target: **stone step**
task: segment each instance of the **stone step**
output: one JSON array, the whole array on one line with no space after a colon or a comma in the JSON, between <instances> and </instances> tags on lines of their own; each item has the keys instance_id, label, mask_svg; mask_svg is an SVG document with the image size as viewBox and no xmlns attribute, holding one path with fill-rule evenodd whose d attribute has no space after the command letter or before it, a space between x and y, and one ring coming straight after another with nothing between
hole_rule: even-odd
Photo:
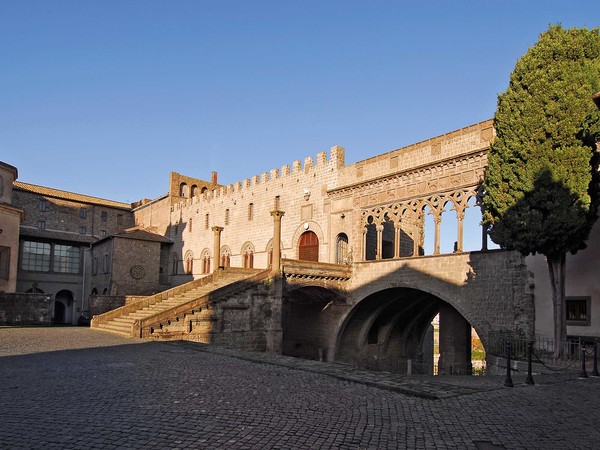
<instances>
[{"instance_id":1,"label":"stone step","mask_svg":"<svg viewBox=\"0 0 600 450\"><path fill-rule=\"evenodd\" d=\"M126 336L129 336L131 332L131 327L129 326L123 326L109 322L110 323L101 324L98 328L102 330L107 331Z\"/></svg>"}]
</instances>

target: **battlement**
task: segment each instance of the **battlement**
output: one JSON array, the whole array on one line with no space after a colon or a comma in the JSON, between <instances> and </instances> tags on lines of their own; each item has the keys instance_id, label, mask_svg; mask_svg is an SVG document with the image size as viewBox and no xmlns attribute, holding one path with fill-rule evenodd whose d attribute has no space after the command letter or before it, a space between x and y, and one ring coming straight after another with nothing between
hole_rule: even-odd
<instances>
[{"instance_id":1,"label":"battlement","mask_svg":"<svg viewBox=\"0 0 600 450\"><path fill-rule=\"evenodd\" d=\"M172 172L171 177L171 189L178 188L183 179L198 186L202 183L202 187L206 185L210 188L202 191L199 196L192 196L188 198L181 198L180 205L172 209L178 209L204 201L210 201L222 197L244 192L259 187L269 188L270 183L283 180L291 176L304 176L321 172L325 173L334 169L338 169L344 166L345 149L339 146L335 146L330 149L330 156L328 160L327 156L327 152L318 152L316 160L311 156L304 158L304 163L299 160L293 161L291 166L286 164L281 167L281 169L274 168L267 172L226 185L217 185L213 186L204 181L182 176ZM175 175L179 175L175 182L173 180Z\"/></svg>"}]
</instances>

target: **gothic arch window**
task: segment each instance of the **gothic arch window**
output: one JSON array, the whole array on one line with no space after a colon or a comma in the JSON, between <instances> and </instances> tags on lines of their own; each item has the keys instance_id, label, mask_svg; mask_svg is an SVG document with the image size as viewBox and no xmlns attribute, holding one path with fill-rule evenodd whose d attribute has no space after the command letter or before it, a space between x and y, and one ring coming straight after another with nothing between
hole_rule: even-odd
<instances>
[{"instance_id":1,"label":"gothic arch window","mask_svg":"<svg viewBox=\"0 0 600 450\"><path fill-rule=\"evenodd\" d=\"M375 260L377 253L377 232L373 217L369 216L367 219L366 230L365 244L365 248L364 252L365 260Z\"/></svg>"},{"instance_id":2,"label":"gothic arch window","mask_svg":"<svg viewBox=\"0 0 600 450\"><path fill-rule=\"evenodd\" d=\"M394 257L395 249L395 227L394 223L391 219L387 213L384 215L385 221L383 222L382 239L382 252L381 259L389 259Z\"/></svg>"},{"instance_id":3,"label":"gothic arch window","mask_svg":"<svg viewBox=\"0 0 600 450\"><path fill-rule=\"evenodd\" d=\"M187 184L185 183L181 183L179 189L179 196L181 197L185 197L187 198L189 194L189 189Z\"/></svg>"},{"instance_id":4,"label":"gothic arch window","mask_svg":"<svg viewBox=\"0 0 600 450\"><path fill-rule=\"evenodd\" d=\"M344 233L339 233L336 239L336 264L349 264L350 262L349 258L348 241L348 236Z\"/></svg>"},{"instance_id":5,"label":"gothic arch window","mask_svg":"<svg viewBox=\"0 0 600 450\"><path fill-rule=\"evenodd\" d=\"M185 273L188 274L193 274L193 254L191 251L187 251L184 258L185 262Z\"/></svg>"},{"instance_id":6,"label":"gothic arch window","mask_svg":"<svg viewBox=\"0 0 600 450\"><path fill-rule=\"evenodd\" d=\"M224 268L229 268L230 266L230 260L231 252L229 248L229 247L224 246L221 250L220 262L220 266Z\"/></svg>"},{"instance_id":7,"label":"gothic arch window","mask_svg":"<svg viewBox=\"0 0 600 450\"><path fill-rule=\"evenodd\" d=\"M243 267L246 268L253 268L254 258L254 246L250 243L246 243L243 247L242 251L243 261Z\"/></svg>"},{"instance_id":8,"label":"gothic arch window","mask_svg":"<svg viewBox=\"0 0 600 450\"><path fill-rule=\"evenodd\" d=\"M211 259L210 255L210 251L208 249L204 249L202 252L201 258L202 262L202 273L205 274L209 274L211 270L211 264L210 259Z\"/></svg>"},{"instance_id":9,"label":"gothic arch window","mask_svg":"<svg viewBox=\"0 0 600 450\"><path fill-rule=\"evenodd\" d=\"M172 275L177 275L178 273L178 269L179 259L177 254L173 252L172 257L172 272L171 270Z\"/></svg>"},{"instance_id":10,"label":"gothic arch window","mask_svg":"<svg viewBox=\"0 0 600 450\"><path fill-rule=\"evenodd\" d=\"M302 260L318 262L319 258L319 241L317 236L314 232L310 231L305 231L300 237L298 246L299 250L299 259Z\"/></svg>"}]
</instances>

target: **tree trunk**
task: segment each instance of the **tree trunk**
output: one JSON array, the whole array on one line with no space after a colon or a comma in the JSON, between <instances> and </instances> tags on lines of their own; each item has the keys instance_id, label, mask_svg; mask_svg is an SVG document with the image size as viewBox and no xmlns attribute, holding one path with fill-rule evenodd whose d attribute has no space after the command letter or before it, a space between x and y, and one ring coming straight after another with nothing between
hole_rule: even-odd
<instances>
[{"instance_id":1,"label":"tree trunk","mask_svg":"<svg viewBox=\"0 0 600 450\"><path fill-rule=\"evenodd\" d=\"M565 278L566 256L563 252L563 254L546 258L548 266L552 288L552 296L554 323L554 339L555 343L554 350L554 358L561 358L564 354L564 343L567 339L566 324Z\"/></svg>"}]
</instances>

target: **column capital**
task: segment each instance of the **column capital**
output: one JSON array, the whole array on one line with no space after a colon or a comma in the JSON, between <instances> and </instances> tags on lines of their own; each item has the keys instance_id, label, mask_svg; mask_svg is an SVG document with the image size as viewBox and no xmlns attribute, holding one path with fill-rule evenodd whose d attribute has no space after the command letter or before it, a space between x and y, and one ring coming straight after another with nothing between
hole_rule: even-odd
<instances>
[{"instance_id":1,"label":"column capital","mask_svg":"<svg viewBox=\"0 0 600 450\"><path fill-rule=\"evenodd\" d=\"M221 232L224 228L225 227L218 226L214 226L211 228L213 232Z\"/></svg>"},{"instance_id":2,"label":"column capital","mask_svg":"<svg viewBox=\"0 0 600 450\"><path fill-rule=\"evenodd\" d=\"M270 212L271 216L273 216L275 218L279 217L280 219L283 215L284 217L285 212L280 210L274 210Z\"/></svg>"}]
</instances>

